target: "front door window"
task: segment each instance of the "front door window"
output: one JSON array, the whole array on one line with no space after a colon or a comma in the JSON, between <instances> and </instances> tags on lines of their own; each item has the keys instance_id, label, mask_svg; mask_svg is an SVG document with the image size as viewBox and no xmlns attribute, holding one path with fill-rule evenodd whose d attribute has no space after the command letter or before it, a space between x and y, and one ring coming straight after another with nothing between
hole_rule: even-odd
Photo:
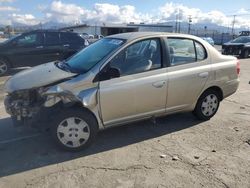
<instances>
[{"instance_id":1,"label":"front door window","mask_svg":"<svg viewBox=\"0 0 250 188\"><path fill-rule=\"evenodd\" d=\"M40 45L42 42L42 38L41 34L33 33L35 34L30 34L22 36L21 37L17 39L17 45L20 46L25 46L23 47L29 46L33 46Z\"/></svg>"},{"instance_id":2,"label":"front door window","mask_svg":"<svg viewBox=\"0 0 250 188\"><path fill-rule=\"evenodd\" d=\"M160 40L158 39L147 39L149 40L144 40L133 44L125 49L117 55L114 58L110 63L110 67L113 67L119 69L121 77L122 76L140 73L156 69L161 68L161 49Z\"/></svg>"}]
</instances>

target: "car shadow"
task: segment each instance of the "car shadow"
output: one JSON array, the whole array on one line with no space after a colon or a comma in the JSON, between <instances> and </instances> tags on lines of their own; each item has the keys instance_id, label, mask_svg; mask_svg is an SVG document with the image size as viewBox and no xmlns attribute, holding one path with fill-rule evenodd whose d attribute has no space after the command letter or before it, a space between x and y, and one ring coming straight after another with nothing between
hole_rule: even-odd
<instances>
[{"instance_id":1,"label":"car shadow","mask_svg":"<svg viewBox=\"0 0 250 188\"><path fill-rule=\"evenodd\" d=\"M185 129L201 123L193 117L191 113L185 113L183 114L177 114L157 119L156 124L149 120L113 128L100 132L94 144L88 148L80 152L75 153L62 151L54 145L51 138L48 133L42 133L40 135L21 140L13 140L13 142L0 144L0 177L2 177L18 173L34 169L75 159L123 147L150 139L155 138ZM9 126L10 122L10 118L0 119L0 130L0 132L6 131L5 135L12 134L13 130L16 134L15 139L19 135L25 135L25 131L15 132L15 129ZM36 135L36 132L32 133Z\"/></svg>"}]
</instances>

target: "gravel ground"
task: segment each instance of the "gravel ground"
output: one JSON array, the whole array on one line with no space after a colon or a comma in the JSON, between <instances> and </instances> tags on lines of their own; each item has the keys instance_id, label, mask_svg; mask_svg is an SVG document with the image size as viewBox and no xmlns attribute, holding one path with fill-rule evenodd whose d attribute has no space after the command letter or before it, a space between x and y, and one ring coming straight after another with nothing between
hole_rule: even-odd
<instances>
[{"instance_id":1,"label":"gravel ground","mask_svg":"<svg viewBox=\"0 0 250 188\"><path fill-rule=\"evenodd\" d=\"M81 187L116 187L120 188L131 187L141 188L150 187L211 187L250 188L250 84L250 59L241 60L241 81L239 89L236 93L223 101L217 114L210 121L202 122L196 120L191 113L177 114L158 119L155 125L150 120L111 129L101 132L96 141L90 148L79 153L71 153L59 151L52 143L48 133L40 133L28 128L22 129L12 128L10 120L0 103L0 187L9 188L30 187L28 188ZM7 78L1 77L0 82Z\"/></svg>"}]
</instances>

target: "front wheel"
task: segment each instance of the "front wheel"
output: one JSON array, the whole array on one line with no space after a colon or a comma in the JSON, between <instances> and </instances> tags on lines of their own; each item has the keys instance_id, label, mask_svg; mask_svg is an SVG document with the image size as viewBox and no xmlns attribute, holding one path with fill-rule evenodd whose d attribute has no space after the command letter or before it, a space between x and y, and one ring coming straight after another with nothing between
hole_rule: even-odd
<instances>
[{"instance_id":1,"label":"front wheel","mask_svg":"<svg viewBox=\"0 0 250 188\"><path fill-rule=\"evenodd\" d=\"M217 92L213 90L209 90L205 92L200 96L200 97L193 112L196 117L201 120L208 120L213 117L216 113L219 107L220 101L219 97L218 92Z\"/></svg>"},{"instance_id":2,"label":"front wheel","mask_svg":"<svg viewBox=\"0 0 250 188\"><path fill-rule=\"evenodd\" d=\"M0 59L0 76L4 76L5 75L9 72L10 68L9 64L6 60L2 59Z\"/></svg>"},{"instance_id":3,"label":"front wheel","mask_svg":"<svg viewBox=\"0 0 250 188\"><path fill-rule=\"evenodd\" d=\"M85 148L91 144L95 138L98 132L98 126L96 121L94 117L88 112L82 109L63 109L65 110L59 113L58 113L57 117L55 117L52 123L52 127L51 132L53 137L55 141L62 149L70 151L79 151Z\"/></svg>"}]
</instances>

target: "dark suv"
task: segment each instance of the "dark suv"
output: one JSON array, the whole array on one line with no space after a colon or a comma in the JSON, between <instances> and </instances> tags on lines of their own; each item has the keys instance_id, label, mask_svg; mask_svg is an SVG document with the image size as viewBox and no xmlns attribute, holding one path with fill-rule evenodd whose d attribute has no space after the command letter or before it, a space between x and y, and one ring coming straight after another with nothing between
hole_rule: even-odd
<instances>
[{"instance_id":1,"label":"dark suv","mask_svg":"<svg viewBox=\"0 0 250 188\"><path fill-rule=\"evenodd\" d=\"M250 54L250 36L241 36L229 42L223 44L222 47L222 54L228 55L232 55L239 56L241 58L248 58Z\"/></svg>"},{"instance_id":2,"label":"dark suv","mask_svg":"<svg viewBox=\"0 0 250 188\"><path fill-rule=\"evenodd\" d=\"M75 53L83 48L88 45L88 41L76 33L69 32L65 32L50 30L37 30L35 31L27 32L6 41L0 44L0 76L5 74L12 68L28 66L33 66L56 60L62 60L67 58L71 56Z\"/></svg>"}]
</instances>

